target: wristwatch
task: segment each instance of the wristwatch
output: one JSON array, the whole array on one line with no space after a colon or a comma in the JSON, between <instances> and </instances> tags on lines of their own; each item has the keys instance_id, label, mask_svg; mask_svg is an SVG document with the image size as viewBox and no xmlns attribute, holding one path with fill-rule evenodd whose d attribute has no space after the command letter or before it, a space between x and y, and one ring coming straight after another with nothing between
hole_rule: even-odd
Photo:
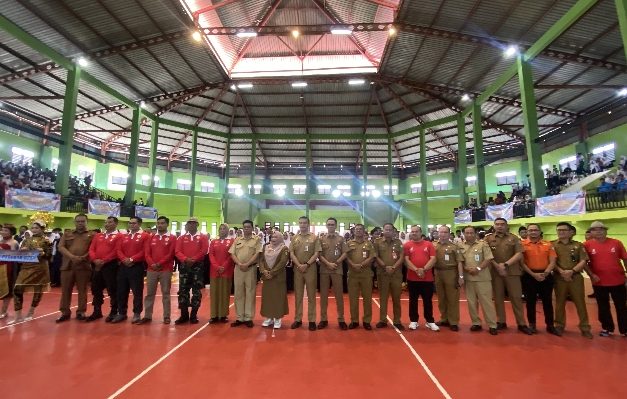
<instances>
[{"instance_id":1,"label":"wristwatch","mask_svg":"<svg viewBox=\"0 0 627 399\"><path fill-rule=\"evenodd\" d=\"M465 277L463 275L459 275L459 278L462 279Z\"/></svg>"},{"instance_id":2,"label":"wristwatch","mask_svg":"<svg viewBox=\"0 0 627 399\"><path fill-rule=\"evenodd\" d=\"M479 271L480 271L483 269L479 266L478 266L475 268Z\"/></svg>"}]
</instances>

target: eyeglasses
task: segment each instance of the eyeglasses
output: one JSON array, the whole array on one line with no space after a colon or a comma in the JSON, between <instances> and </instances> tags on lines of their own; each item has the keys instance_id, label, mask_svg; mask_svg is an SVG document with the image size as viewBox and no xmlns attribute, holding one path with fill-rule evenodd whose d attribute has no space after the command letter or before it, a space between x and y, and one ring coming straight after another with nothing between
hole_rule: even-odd
<instances>
[{"instance_id":1,"label":"eyeglasses","mask_svg":"<svg viewBox=\"0 0 627 399\"><path fill-rule=\"evenodd\" d=\"M568 232L571 230L567 229L557 229L558 232Z\"/></svg>"}]
</instances>

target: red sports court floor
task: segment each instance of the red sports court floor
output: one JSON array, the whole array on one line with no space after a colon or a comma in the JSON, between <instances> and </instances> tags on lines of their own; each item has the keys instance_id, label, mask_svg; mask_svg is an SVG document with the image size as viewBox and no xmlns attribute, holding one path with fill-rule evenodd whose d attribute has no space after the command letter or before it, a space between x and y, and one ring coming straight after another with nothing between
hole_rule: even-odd
<instances>
[{"instance_id":1,"label":"red sports court floor","mask_svg":"<svg viewBox=\"0 0 627 399\"><path fill-rule=\"evenodd\" d=\"M45 295L34 320L13 326L6 326L6 320L0 321L0 361L2 396L8 398L175 398L325 398L404 397L439 398L624 398L627 394L627 384L624 379L627 339L621 337L599 338L596 305L590 301L588 308L595 335L592 341L582 338L576 328L577 319L572 303L568 304L568 330L562 339L549 335L542 330L535 336L527 336L517 332L509 309L510 330L491 337L486 331L470 333L466 304L462 302L461 332L455 333L447 329L435 334L422 326L416 331L397 332L394 328L340 331L337 327L334 299L329 301L330 326L323 331L308 332L305 324L300 330L288 330L293 317L287 315L282 329L275 332L261 327L262 317L257 313L254 328L231 328L228 324L208 325L208 297L204 289L200 325L166 326L160 322L161 304L157 299L153 324L137 326L126 323L110 325L101 320L89 324L73 320L57 326L59 291L55 290ZM408 324L407 298L403 297L403 324ZM373 306L374 322L379 318L376 302ZM290 311L293 312L293 295L290 295ZM346 316L348 320L348 301L345 297ZM173 317L177 313L173 296Z\"/></svg>"}]
</instances>

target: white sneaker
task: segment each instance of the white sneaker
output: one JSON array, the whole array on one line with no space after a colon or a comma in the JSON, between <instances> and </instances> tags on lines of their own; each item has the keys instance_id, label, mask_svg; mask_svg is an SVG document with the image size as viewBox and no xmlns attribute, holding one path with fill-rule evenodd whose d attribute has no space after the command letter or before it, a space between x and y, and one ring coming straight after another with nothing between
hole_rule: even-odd
<instances>
[{"instance_id":1,"label":"white sneaker","mask_svg":"<svg viewBox=\"0 0 627 399\"><path fill-rule=\"evenodd\" d=\"M0 313L0 319L3 319L7 317L8 315L8 313L4 312L6 313Z\"/></svg>"},{"instance_id":2,"label":"white sneaker","mask_svg":"<svg viewBox=\"0 0 627 399\"><path fill-rule=\"evenodd\" d=\"M429 329L433 331L440 331L440 329L435 323L431 323L427 322L426 324L425 322L425 326Z\"/></svg>"},{"instance_id":3,"label":"white sneaker","mask_svg":"<svg viewBox=\"0 0 627 399\"><path fill-rule=\"evenodd\" d=\"M269 319L264 320L262 324L263 327L267 327L270 326L273 320L272 318L267 318Z\"/></svg>"},{"instance_id":4,"label":"white sneaker","mask_svg":"<svg viewBox=\"0 0 627 399\"><path fill-rule=\"evenodd\" d=\"M282 324L282 319L278 318L280 319L274 319L274 328L276 329L280 329Z\"/></svg>"},{"instance_id":5,"label":"white sneaker","mask_svg":"<svg viewBox=\"0 0 627 399\"><path fill-rule=\"evenodd\" d=\"M411 330L416 330L418 327L418 323L416 322L410 322L408 328Z\"/></svg>"}]
</instances>

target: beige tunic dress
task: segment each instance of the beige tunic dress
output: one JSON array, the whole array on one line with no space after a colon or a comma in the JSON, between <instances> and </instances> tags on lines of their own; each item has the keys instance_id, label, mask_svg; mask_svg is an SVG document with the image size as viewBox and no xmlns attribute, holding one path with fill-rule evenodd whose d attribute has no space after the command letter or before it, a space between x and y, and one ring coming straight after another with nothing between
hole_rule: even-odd
<instances>
[{"instance_id":1,"label":"beige tunic dress","mask_svg":"<svg viewBox=\"0 0 627 399\"><path fill-rule=\"evenodd\" d=\"M50 281L48 259L49 261L51 250L51 245L43 236L35 236L27 238L22 244L20 248L28 250L40 250L39 263L22 263L21 268L15 283L15 287L22 287L22 291L44 292L49 290Z\"/></svg>"},{"instance_id":2,"label":"beige tunic dress","mask_svg":"<svg viewBox=\"0 0 627 399\"><path fill-rule=\"evenodd\" d=\"M287 247L283 247L272 268L269 268L263 254L259 257L259 265L260 271L270 270L272 277L268 280L262 273L262 292L261 315L267 318L280 318L289 313L287 294L286 277L286 272L285 268L289 259L289 251Z\"/></svg>"}]
</instances>

